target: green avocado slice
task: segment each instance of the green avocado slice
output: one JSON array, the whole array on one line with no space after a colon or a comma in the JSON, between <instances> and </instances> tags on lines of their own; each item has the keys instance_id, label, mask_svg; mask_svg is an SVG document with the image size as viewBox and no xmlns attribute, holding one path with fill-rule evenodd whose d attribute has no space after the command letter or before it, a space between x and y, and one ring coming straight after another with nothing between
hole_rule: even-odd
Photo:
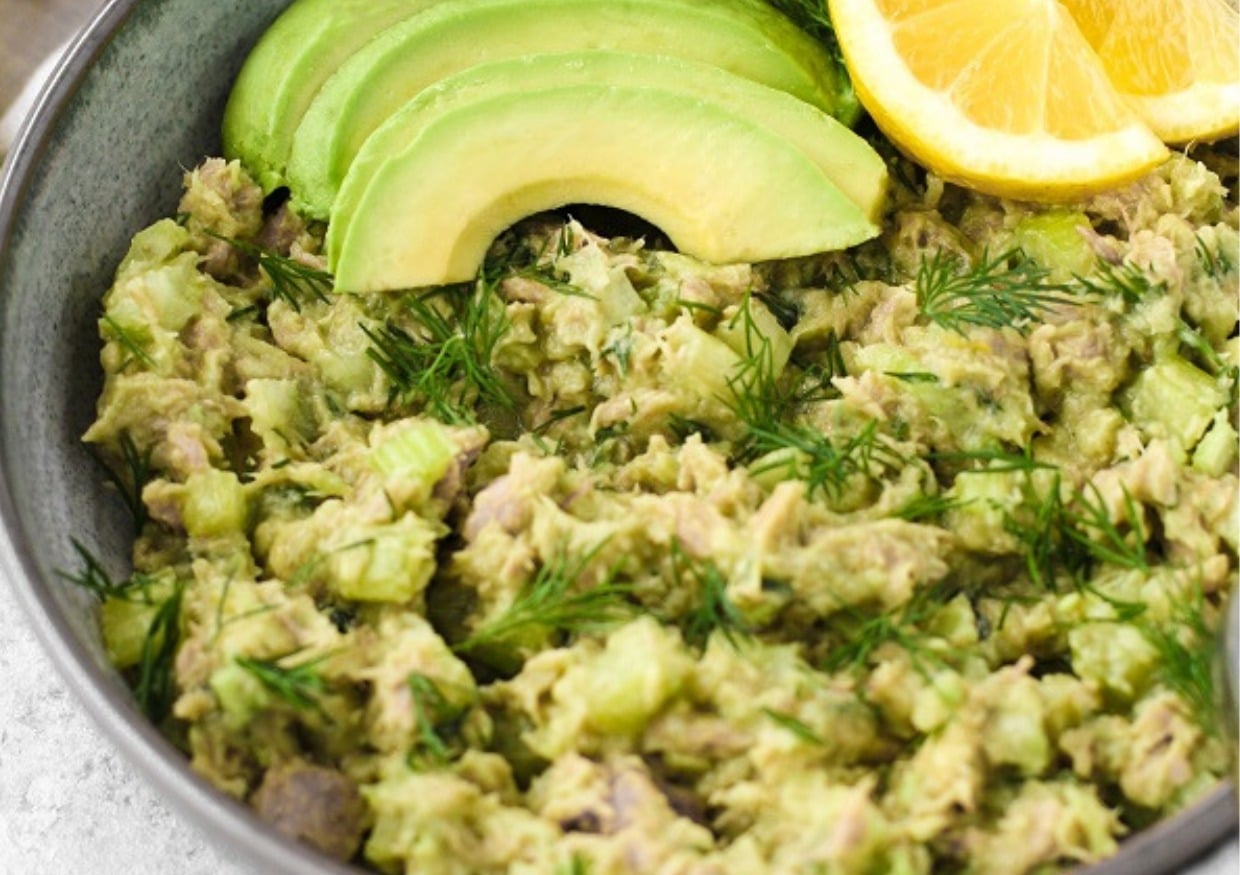
<instances>
[{"instance_id":1,"label":"green avocado slice","mask_svg":"<svg viewBox=\"0 0 1240 875\"><path fill-rule=\"evenodd\" d=\"M251 51L233 87L225 111L222 130L224 156L240 160L267 192L283 184L285 167L297 124L324 82L348 58L385 28L430 6L440 0L297 0L278 17Z\"/></svg>"},{"instance_id":2,"label":"green avocado slice","mask_svg":"<svg viewBox=\"0 0 1240 875\"><path fill-rule=\"evenodd\" d=\"M676 91L726 108L788 140L815 163L832 183L871 219L876 221L886 201L887 171L884 161L865 140L824 112L792 96L709 65L678 58L598 50L592 51L529 55L481 64L446 78L417 94L369 137L353 161L333 205L328 235L329 253L344 236L373 173L392 156L403 152L421 128L452 109L484 98L521 90L538 90L569 84L627 85Z\"/></svg>"},{"instance_id":3,"label":"green avocado slice","mask_svg":"<svg viewBox=\"0 0 1240 875\"><path fill-rule=\"evenodd\" d=\"M831 114L843 114L850 123L857 113L851 90L841 86L827 50L761 1L745 0L448 0L390 27L357 52L326 82L306 112L294 136L287 179L297 209L314 218L327 219L335 195L349 165L369 135L413 96L446 76L482 62L526 54L603 49L676 56L712 64L793 95Z\"/></svg>"},{"instance_id":4,"label":"green avocado slice","mask_svg":"<svg viewBox=\"0 0 1240 875\"><path fill-rule=\"evenodd\" d=\"M714 263L770 260L844 248L877 235L877 228L804 153L770 130L725 108L679 92L633 86L589 84L510 92L461 105L422 127L405 150L374 170L330 262L339 291L363 293L464 282L474 278L490 244L499 233L526 215L571 203L596 203L627 210L659 226L683 253Z\"/></svg>"}]
</instances>

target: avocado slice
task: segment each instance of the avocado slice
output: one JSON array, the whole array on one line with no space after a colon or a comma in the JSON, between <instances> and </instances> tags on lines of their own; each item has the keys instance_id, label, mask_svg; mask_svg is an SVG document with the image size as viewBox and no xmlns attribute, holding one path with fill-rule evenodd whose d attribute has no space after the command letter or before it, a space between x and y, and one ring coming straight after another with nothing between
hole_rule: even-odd
<instances>
[{"instance_id":1,"label":"avocado slice","mask_svg":"<svg viewBox=\"0 0 1240 875\"><path fill-rule=\"evenodd\" d=\"M683 57L712 64L799 97L829 113L856 113L851 90L839 87L833 62L824 48L761 0L472 0L448 0L388 28L349 59L322 87L295 132L287 175L296 208L313 218L327 218L338 184L367 137L408 100L443 77L481 62L531 53L607 49Z\"/></svg>"},{"instance_id":2,"label":"avocado slice","mask_svg":"<svg viewBox=\"0 0 1240 875\"><path fill-rule=\"evenodd\" d=\"M714 66L672 57L599 50L593 51L528 55L481 64L448 77L417 94L372 134L354 159L331 209L328 243L329 250L342 239L375 170L407 147L419 129L450 110L490 96L570 84L627 85L677 91L709 103L721 105L784 138L810 158L836 187L870 219L876 221L886 201L887 173L885 162L866 141L824 112L788 94L735 75Z\"/></svg>"},{"instance_id":3,"label":"avocado slice","mask_svg":"<svg viewBox=\"0 0 1240 875\"><path fill-rule=\"evenodd\" d=\"M491 241L505 228L532 213L572 203L596 203L627 210L659 226L684 253L715 263L769 260L843 248L877 235L877 228L803 152L767 128L728 109L677 91L622 85L583 84L507 92L464 104L420 127L406 149L375 168L329 261L340 291L362 293L462 282L474 279Z\"/></svg>"},{"instance_id":4,"label":"avocado slice","mask_svg":"<svg viewBox=\"0 0 1240 875\"><path fill-rule=\"evenodd\" d=\"M267 193L283 184L285 167L294 131L319 88L343 62L385 28L430 6L439 0L297 0L275 20L249 54L230 93L222 128L224 154L231 159L239 159Z\"/></svg>"}]
</instances>

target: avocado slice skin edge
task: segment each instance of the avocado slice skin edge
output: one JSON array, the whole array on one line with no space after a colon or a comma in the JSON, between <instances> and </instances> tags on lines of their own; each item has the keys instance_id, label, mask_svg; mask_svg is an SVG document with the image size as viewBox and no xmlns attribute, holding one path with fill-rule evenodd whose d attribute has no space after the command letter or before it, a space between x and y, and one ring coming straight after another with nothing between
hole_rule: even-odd
<instances>
[{"instance_id":1,"label":"avocado slice skin edge","mask_svg":"<svg viewBox=\"0 0 1240 875\"><path fill-rule=\"evenodd\" d=\"M627 210L660 227L683 253L713 263L772 260L846 248L877 235L878 229L803 152L772 131L721 106L674 91L638 87L586 84L517 91L465 103L420 128L405 151L378 165L366 183L347 228L332 241L329 260L339 291L365 293L472 281L494 237L521 218L540 211L573 203L598 203Z\"/></svg>"},{"instance_id":2,"label":"avocado slice skin edge","mask_svg":"<svg viewBox=\"0 0 1240 875\"><path fill-rule=\"evenodd\" d=\"M339 66L386 28L435 4L442 0L296 0L274 21L248 55L228 98L222 126L223 151L226 158L240 160L267 194L284 183L286 165L296 127L318 91Z\"/></svg>"},{"instance_id":3,"label":"avocado slice skin edge","mask_svg":"<svg viewBox=\"0 0 1240 875\"><path fill-rule=\"evenodd\" d=\"M527 54L603 49L674 56L707 63L786 92L831 114L842 99L827 50L759 0L444 0L385 29L339 67L309 104L296 130L288 160L287 179L297 207L312 218L326 219L342 175L371 133L419 92L448 75L480 63Z\"/></svg>"}]
</instances>

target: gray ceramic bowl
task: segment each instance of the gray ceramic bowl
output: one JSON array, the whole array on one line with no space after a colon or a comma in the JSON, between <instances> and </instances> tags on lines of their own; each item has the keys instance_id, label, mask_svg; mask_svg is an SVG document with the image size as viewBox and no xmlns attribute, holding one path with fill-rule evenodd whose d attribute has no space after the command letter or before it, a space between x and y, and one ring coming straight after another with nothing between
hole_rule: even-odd
<instances>
[{"instance_id":1,"label":"gray ceramic bowl","mask_svg":"<svg viewBox=\"0 0 1240 875\"><path fill-rule=\"evenodd\" d=\"M249 47L288 0L112 0L70 52L39 104L34 121L14 149L0 195L0 518L12 561L4 571L48 653L104 733L173 805L220 841L266 871L351 872L266 831L244 808L195 777L180 754L142 718L120 677L107 665L96 630L93 601L58 579L56 569L75 567L71 538L94 544L115 567L123 567L129 528L117 501L106 493L78 438L91 420L100 381L96 329L98 301L135 231L176 209L182 169L218 151L218 126L229 85ZM1096 875L1171 873L1237 829L1234 795L1222 788L1179 817L1129 841L1120 857L1090 871Z\"/></svg>"}]
</instances>

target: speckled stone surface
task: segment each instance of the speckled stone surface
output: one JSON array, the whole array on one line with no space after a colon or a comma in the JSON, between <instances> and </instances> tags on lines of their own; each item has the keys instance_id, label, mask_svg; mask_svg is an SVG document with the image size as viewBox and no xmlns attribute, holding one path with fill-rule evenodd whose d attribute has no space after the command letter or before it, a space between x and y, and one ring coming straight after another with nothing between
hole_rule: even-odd
<instances>
[{"instance_id":1,"label":"speckled stone surface","mask_svg":"<svg viewBox=\"0 0 1240 875\"><path fill-rule=\"evenodd\" d=\"M258 875L258 870L224 859L204 837L165 806L108 742L104 740L54 670L24 622L7 586L0 585L0 677L7 679L0 686L0 875L59 875L63 873L106 875Z\"/></svg>"}]
</instances>

